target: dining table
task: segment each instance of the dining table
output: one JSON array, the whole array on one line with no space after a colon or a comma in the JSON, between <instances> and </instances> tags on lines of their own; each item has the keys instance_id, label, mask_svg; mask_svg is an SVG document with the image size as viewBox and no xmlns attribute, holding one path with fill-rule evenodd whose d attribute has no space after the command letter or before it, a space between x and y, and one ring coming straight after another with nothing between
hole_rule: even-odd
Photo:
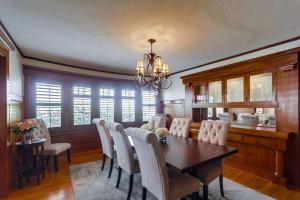
<instances>
[{"instance_id":1,"label":"dining table","mask_svg":"<svg viewBox=\"0 0 300 200\"><path fill-rule=\"evenodd\" d=\"M165 142L160 144L167 166L182 173L192 173L200 167L210 163L227 157L238 152L238 149L234 147L224 146L196 140L173 135L168 135ZM134 147L132 140L129 135L129 140L132 146Z\"/></svg>"}]
</instances>

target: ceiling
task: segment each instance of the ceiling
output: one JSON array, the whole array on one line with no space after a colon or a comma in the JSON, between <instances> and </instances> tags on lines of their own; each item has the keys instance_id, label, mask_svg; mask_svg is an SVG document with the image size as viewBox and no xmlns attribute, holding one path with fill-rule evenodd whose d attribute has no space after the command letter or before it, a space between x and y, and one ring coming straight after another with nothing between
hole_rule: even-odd
<instances>
[{"instance_id":1,"label":"ceiling","mask_svg":"<svg viewBox=\"0 0 300 200\"><path fill-rule=\"evenodd\" d=\"M141 59L143 54L150 50L147 40L152 37L158 41L154 46L154 51L163 57L164 61L170 65L171 73L191 67L244 52L295 37L300 35L300 0L294 0L187 0L82 0L0 0L0 18L10 34L20 48L24 55L67 64L116 72L134 73L137 60Z\"/></svg>"}]
</instances>

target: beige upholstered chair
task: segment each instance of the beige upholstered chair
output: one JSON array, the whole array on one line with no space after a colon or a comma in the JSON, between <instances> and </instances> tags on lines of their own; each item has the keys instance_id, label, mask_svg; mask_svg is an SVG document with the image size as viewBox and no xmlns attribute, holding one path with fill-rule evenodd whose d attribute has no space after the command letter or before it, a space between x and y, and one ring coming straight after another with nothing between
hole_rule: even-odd
<instances>
[{"instance_id":1,"label":"beige upholstered chair","mask_svg":"<svg viewBox=\"0 0 300 200\"><path fill-rule=\"evenodd\" d=\"M161 115L152 116L151 118L150 125L151 123L151 128L157 129L160 128L165 128L166 126L166 119L164 114L159 114Z\"/></svg>"},{"instance_id":2,"label":"beige upholstered chair","mask_svg":"<svg viewBox=\"0 0 300 200\"><path fill-rule=\"evenodd\" d=\"M102 164L101 171L103 171L107 157L110 159L110 168L108 178L112 177L111 176L114 162L114 148L113 139L109 130L108 127L105 126L105 121L101 119L97 118L93 119L92 122L96 125L98 132L99 133L102 146L103 156L103 160Z\"/></svg>"},{"instance_id":3,"label":"beige upholstered chair","mask_svg":"<svg viewBox=\"0 0 300 200\"><path fill-rule=\"evenodd\" d=\"M198 192L200 188L200 181L193 177L189 175L183 174L178 173L167 169L164 157L162 153L159 145L158 140L155 134L149 131L143 129L137 128L128 128L125 133L131 137L138 157L141 171L143 191L142 199L145 200L146 199L147 191L151 192L154 196L160 200L173 200L184 197L190 194L192 194L195 200L199 198Z\"/></svg>"},{"instance_id":4,"label":"beige upholstered chair","mask_svg":"<svg viewBox=\"0 0 300 200\"><path fill-rule=\"evenodd\" d=\"M113 138L117 155L118 163L118 177L116 187L117 188L119 187L122 171L123 170L127 173L128 173L130 177L129 186L127 197L127 200L129 200L131 196L134 174L138 173L140 172L138 160L134 158L134 153L132 147L130 143L127 135L125 135L124 129L123 125L120 124L115 122L107 122L106 125L109 128Z\"/></svg>"},{"instance_id":5,"label":"beige upholstered chair","mask_svg":"<svg viewBox=\"0 0 300 200\"><path fill-rule=\"evenodd\" d=\"M44 147L44 155L48 156L47 157L47 163L48 165L50 156L53 156L55 170L57 173L58 169L58 155L63 152L66 151L67 153L68 162L70 163L71 162L70 157L71 144L69 143L51 143L51 139L49 131L44 122L42 119L28 119L25 121L33 121L37 124L37 128L33 133L33 138L35 139L39 138L40 139L46 139L46 141Z\"/></svg>"},{"instance_id":6,"label":"beige upholstered chair","mask_svg":"<svg viewBox=\"0 0 300 200\"><path fill-rule=\"evenodd\" d=\"M166 118L165 114L160 114L158 115L152 116L150 120L147 124L143 124L141 127L141 128L149 130L153 129L164 128L166 127Z\"/></svg>"},{"instance_id":7,"label":"beige upholstered chair","mask_svg":"<svg viewBox=\"0 0 300 200\"><path fill-rule=\"evenodd\" d=\"M189 135L189 130L191 122L191 119L185 118L174 118L173 120L169 132L170 130L170 134L183 137L188 137Z\"/></svg>"},{"instance_id":8,"label":"beige upholstered chair","mask_svg":"<svg viewBox=\"0 0 300 200\"><path fill-rule=\"evenodd\" d=\"M227 134L229 123L225 122L217 121L213 121L203 120L201 124L201 127L199 131L198 140L218 145L226 145L227 139ZM223 159L220 159L211 164L206 165L198 169L197 176L203 184L203 199L208 199L208 186L212 181L218 177L219 177L220 187L222 197L224 197L223 180Z\"/></svg>"}]
</instances>

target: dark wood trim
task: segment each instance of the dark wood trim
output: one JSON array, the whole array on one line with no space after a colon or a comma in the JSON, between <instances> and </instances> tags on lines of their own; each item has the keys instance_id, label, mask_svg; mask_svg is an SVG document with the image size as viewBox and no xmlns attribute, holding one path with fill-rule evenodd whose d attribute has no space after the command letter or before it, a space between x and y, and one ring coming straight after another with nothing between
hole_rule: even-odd
<instances>
[{"instance_id":1,"label":"dark wood trim","mask_svg":"<svg viewBox=\"0 0 300 200\"><path fill-rule=\"evenodd\" d=\"M244 61L223 66L207 70L206 71L198 72L180 77L183 81L184 85L185 84L196 81L194 79L200 79L206 77L205 79L212 79L218 77L220 77L219 72L224 76L243 74L249 72L260 71L273 68L273 69L278 68L289 65L294 65L298 63L297 56L297 52L300 52L300 47L296 48L269 55L256 58Z\"/></svg>"},{"instance_id":2,"label":"dark wood trim","mask_svg":"<svg viewBox=\"0 0 300 200\"><path fill-rule=\"evenodd\" d=\"M24 55L26 56L22 56L27 59L37 60L35 61L40 61L52 64L60 65L68 67L76 68L79 69L92 71L105 73L121 75L131 76L135 76L135 74L124 73L108 71L104 70L96 69L88 67L83 67L81 66L68 64L59 62L53 61L48 60L34 57L28 56Z\"/></svg>"},{"instance_id":3,"label":"dark wood trim","mask_svg":"<svg viewBox=\"0 0 300 200\"><path fill-rule=\"evenodd\" d=\"M9 64L8 66L9 58L9 50L4 47L0 46L0 101L0 154L1 159L0 166L0 199L1 199L7 196L9 192L10 188L10 180L9 157L8 158L9 147L8 145L9 139L7 121L7 83L9 71Z\"/></svg>"},{"instance_id":4,"label":"dark wood trim","mask_svg":"<svg viewBox=\"0 0 300 200\"><path fill-rule=\"evenodd\" d=\"M9 38L20 53L24 58L24 54L23 53L13 38L10 34L8 30L7 30L5 26L1 20L0 18L0 25L3 29Z\"/></svg>"},{"instance_id":5,"label":"dark wood trim","mask_svg":"<svg viewBox=\"0 0 300 200\"><path fill-rule=\"evenodd\" d=\"M212 64L227 60L241 56L252 53L269 48L284 44L290 42L295 41L300 39L300 36L299 36L279 42L272 44L268 45L255 49L238 54L230 56L224 58L209 62L193 67L192 67L182 70L172 73L169 74L169 76L180 73L194 69L199 68ZM284 50L283 52L285 52ZM272 55L274 55L273 53ZM267 54L266 56L268 56Z\"/></svg>"},{"instance_id":6,"label":"dark wood trim","mask_svg":"<svg viewBox=\"0 0 300 200\"><path fill-rule=\"evenodd\" d=\"M132 79L113 78L110 78L103 76L90 75L82 74L74 72L70 72L62 71L54 69L43 68L29 65L23 65L23 69L25 72L23 73L26 73L26 71L30 71L29 74L33 73L36 74L42 73L45 74L45 72L52 73L53 75L53 73L59 74L59 77L64 77L61 75L65 75L69 76L72 75L72 77L83 78L90 78L106 80L111 80L115 79L116 80L120 80L132 82L134 80Z\"/></svg>"}]
</instances>

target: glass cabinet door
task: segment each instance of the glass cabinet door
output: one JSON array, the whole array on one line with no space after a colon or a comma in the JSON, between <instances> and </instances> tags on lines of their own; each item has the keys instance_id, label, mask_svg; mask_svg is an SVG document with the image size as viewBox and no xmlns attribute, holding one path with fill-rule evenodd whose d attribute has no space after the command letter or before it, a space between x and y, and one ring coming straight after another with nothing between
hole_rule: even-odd
<instances>
[{"instance_id":1,"label":"glass cabinet door","mask_svg":"<svg viewBox=\"0 0 300 200\"><path fill-rule=\"evenodd\" d=\"M210 82L208 85L208 99L209 103L222 103L222 81L213 81L215 82Z\"/></svg>"},{"instance_id":2,"label":"glass cabinet door","mask_svg":"<svg viewBox=\"0 0 300 200\"><path fill-rule=\"evenodd\" d=\"M236 78L228 79L226 83L227 89L227 96L226 98L227 102L231 103L232 102L244 102L244 77L238 77L240 78Z\"/></svg>"},{"instance_id":3,"label":"glass cabinet door","mask_svg":"<svg viewBox=\"0 0 300 200\"><path fill-rule=\"evenodd\" d=\"M206 101L206 83L204 82L202 83L198 83L200 84L195 85L194 89L195 101L197 103L205 103Z\"/></svg>"},{"instance_id":4,"label":"glass cabinet door","mask_svg":"<svg viewBox=\"0 0 300 200\"><path fill-rule=\"evenodd\" d=\"M272 91L272 73L270 72L271 73L267 73L255 75L250 76L250 102L273 101L272 100L272 96L273 98Z\"/></svg>"}]
</instances>

